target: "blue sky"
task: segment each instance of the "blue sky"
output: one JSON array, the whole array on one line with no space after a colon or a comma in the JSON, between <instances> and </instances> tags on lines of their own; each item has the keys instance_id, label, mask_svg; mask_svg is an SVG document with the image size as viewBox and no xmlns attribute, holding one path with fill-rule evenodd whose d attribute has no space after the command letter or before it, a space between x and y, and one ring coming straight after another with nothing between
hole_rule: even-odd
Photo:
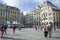
<instances>
[{"instance_id":1,"label":"blue sky","mask_svg":"<svg viewBox=\"0 0 60 40\"><path fill-rule=\"evenodd\" d=\"M0 0L0 3L3 3L8 5L13 6L18 8L25 13L30 10L34 10L34 9L36 5L37 2L39 5L43 4L44 1L47 1L45 0ZM60 1L58 0L48 0L51 2L56 6L59 8L60 8Z\"/></svg>"}]
</instances>

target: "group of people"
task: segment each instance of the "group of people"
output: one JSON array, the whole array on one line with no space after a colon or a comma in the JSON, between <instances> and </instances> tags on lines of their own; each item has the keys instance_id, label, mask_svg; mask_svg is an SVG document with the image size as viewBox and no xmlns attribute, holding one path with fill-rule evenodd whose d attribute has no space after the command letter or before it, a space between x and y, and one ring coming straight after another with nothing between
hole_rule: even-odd
<instances>
[{"instance_id":1,"label":"group of people","mask_svg":"<svg viewBox=\"0 0 60 40\"><path fill-rule=\"evenodd\" d=\"M44 27L44 35L46 38L49 34L49 37L50 39L52 35L53 25L51 21L49 24L49 25ZM56 31L56 26L54 26L54 31Z\"/></svg>"},{"instance_id":2,"label":"group of people","mask_svg":"<svg viewBox=\"0 0 60 40\"><path fill-rule=\"evenodd\" d=\"M7 31L6 33L8 26L7 24L1 24L0 27L0 33L1 31L0 35L2 35L0 37L2 38L4 34L7 34ZM12 32L13 30L13 34L15 34L16 30L16 29L15 25L12 29L13 29Z\"/></svg>"},{"instance_id":3,"label":"group of people","mask_svg":"<svg viewBox=\"0 0 60 40\"><path fill-rule=\"evenodd\" d=\"M46 24L44 27L44 37L47 37L49 34L49 38L51 38L53 27L53 25L51 21L48 26ZM1 30L1 39L3 37L4 33L7 34L6 31L8 27L6 26L8 25L3 25L2 23L1 27L0 32ZM36 30L36 31L40 28L38 27L42 28L39 26L34 26L34 27ZM14 25L13 30L13 34L15 34L16 28ZM54 30L56 30L56 26L54 26ZM19 30L21 29L20 27Z\"/></svg>"},{"instance_id":4,"label":"group of people","mask_svg":"<svg viewBox=\"0 0 60 40\"><path fill-rule=\"evenodd\" d=\"M33 28L37 31L38 30L39 32L39 29L44 31L44 37L47 37L49 34L49 38L51 38L53 29L54 28L54 33L56 30L56 26L54 25L53 27L53 23L51 21L48 25L46 24L43 28L40 26L33 26Z\"/></svg>"}]
</instances>

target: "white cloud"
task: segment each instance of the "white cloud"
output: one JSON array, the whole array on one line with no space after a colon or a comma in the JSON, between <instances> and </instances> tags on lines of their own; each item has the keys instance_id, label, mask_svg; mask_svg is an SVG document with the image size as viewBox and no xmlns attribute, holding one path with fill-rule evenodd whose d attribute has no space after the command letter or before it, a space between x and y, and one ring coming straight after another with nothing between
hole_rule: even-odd
<instances>
[{"instance_id":1,"label":"white cloud","mask_svg":"<svg viewBox=\"0 0 60 40\"><path fill-rule=\"evenodd\" d=\"M19 0L3 0L5 4L15 7L19 8L19 9L23 7L23 1Z\"/></svg>"},{"instance_id":2,"label":"white cloud","mask_svg":"<svg viewBox=\"0 0 60 40\"><path fill-rule=\"evenodd\" d=\"M40 3L42 3L47 0L32 0L35 2Z\"/></svg>"},{"instance_id":3,"label":"white cloud","mask_svg":"<svg viewBox=\"0 0 60 40\"><path fill-rule=\"evenodd\" d=\"M10 5L13 6L13 5L15 1L14 0L4 0L5 3L8 5ZM14 1L14 2L13 2ZM15 5L14 6L15 6Z\"/></svg>"},{"instance_id":4,"label":"white cloud","mask_svg":"<svg viewBox=\"0 0 60 40\"><path fill-rule=\"evenodd\" d=\"M27 13L27 11L24 11L23 14L26 15Z\"/></svg>"},{"instance_id":5,"label":"white cloud","mask_svg":"<svg viewBox=\"0 0 60 40\"><path fill-rule=\"evenodd\" d=\"M8 5L15 6L20 9L22 9L26 4L31 3L37 3L41 5L41 3L42 5L44 1L47 1L45 0L2 0ZM60 0L52 0L54 1L51 0L50 1L54 2L55 5L56 3L56 5L60 3ZM26 13L26 12L27 11L23 12Z\"/></svg>"},{"instance_id":6,"label":"white cloud","mask_svg":"<svg viewBox=\"0 0 60 40\"><path fill-rule=\"evenodd\" d=\"M3 0L5 4L6 2L6 4L11 6L15 6L19 8L20 8L25 5L29 3L39 3L40 4L44 2L41 2L46 0Z\"/></svg>"}]
</instances>

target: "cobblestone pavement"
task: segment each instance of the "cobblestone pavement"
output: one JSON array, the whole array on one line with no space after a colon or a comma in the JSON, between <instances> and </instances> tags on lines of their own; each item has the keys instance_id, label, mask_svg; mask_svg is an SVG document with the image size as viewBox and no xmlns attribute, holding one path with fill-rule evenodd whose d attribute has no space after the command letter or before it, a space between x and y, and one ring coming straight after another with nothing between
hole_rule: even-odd
<instances>
[{"instance_id":1,"label":"cobblestone pavement","mask_svg":"<svg viewBox=\"0 0 60 40\"><path fill-rule=\"evenodd\" d=\"M43 31L39 30L40 31L37 31L32 28L23 28L19 31L20 30L16 29L16 33L14 34L12 33L12 29L9 29L8 27L7 34L6 36L5 34L3 38L0 38L0 40L60 40L60 29L57 29L57 31L52 33L52 38L47 37L46 39L43 34L44 34Z\"/></svg>"}]
</instances>

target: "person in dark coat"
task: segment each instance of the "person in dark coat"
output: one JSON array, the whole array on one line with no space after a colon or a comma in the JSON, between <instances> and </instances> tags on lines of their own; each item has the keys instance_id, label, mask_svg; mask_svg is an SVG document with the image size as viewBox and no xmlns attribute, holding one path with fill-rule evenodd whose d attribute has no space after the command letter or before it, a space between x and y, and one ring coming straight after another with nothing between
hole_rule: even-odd
<instances>
[{"instance_id":1,"label":"person in dark coat","mask_svg":"<svg viewBox=\"0 0 60 40\"><path fill-rule=\"evenodd\" d=\"M48 23L51 25L48 26L48 30L49 38L51 38L53 26L52 22Z\"/></svg>"},{"instance_id":2,"label":"person in dark coat","mask_svg":"<svg viewBox=\"0 0 60 40\"><path fill-rule=\"evenodd\" d=\"M2 38L4 34L4 29L5 31L4 26L2 23L1 28L1 38Z\"/></svg>"},{"instance_id":3,"label":"person in dark coat","mask_svg":"<svg viewBox=\"0 0 60 40\"><path fill-rule=\"evenodd\" d=\"M7 32L7 25L4 25L4 28L5 32L4 30L5 34L7 34L6 30Z\"/></svg>"}]
</instances>

